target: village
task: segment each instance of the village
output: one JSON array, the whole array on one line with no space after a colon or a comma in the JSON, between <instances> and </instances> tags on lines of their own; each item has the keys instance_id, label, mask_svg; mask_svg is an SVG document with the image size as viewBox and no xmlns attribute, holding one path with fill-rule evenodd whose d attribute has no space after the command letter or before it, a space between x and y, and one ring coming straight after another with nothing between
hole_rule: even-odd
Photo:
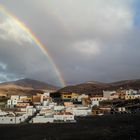
<instances>
[{"instance_id":1,"label":"village","mask_svg":"<svg viewBox=\"0 0 140 140\"><path fill-rule=\"evenodd\" d=\"M108 91L103 91L103 95L90 95L74 93L65 93L67 92L61 93L49 91L48 91L42 94L38 93L34 95L26 96L28 95L12 95L8 97L4 106L2 108L1 106L0 115L0 124L10 124L31 123L76 123L76 117L80 117L93 116L97 115L99 116L111 114L116 114L129 113L140 112L139 107L140 91L131 89L127 90L122 90L118 89L120 90Z\"/></svg>"}]
</instances>

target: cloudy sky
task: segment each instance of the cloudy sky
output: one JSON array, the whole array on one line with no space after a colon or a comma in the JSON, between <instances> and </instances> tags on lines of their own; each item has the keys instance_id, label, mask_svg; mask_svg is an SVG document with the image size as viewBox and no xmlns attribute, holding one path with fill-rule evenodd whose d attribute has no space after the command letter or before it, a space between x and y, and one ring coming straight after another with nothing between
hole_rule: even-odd
<instances>
[{"instance_id":1,"label":"cloudy sky","mask_svg":"<svg viewBox=\"0 0 140 140\"><path fill-rule=\"evenodd\" d=\"M0 5L25 24L36 36L48 50L53 60L60 72L63 78L67 84L73 84L88 81L93 81L110 82L119 80L140 78L140 4L139 0L58 0L11 0L13 1L5 0L0 0ZM3 16L0 11L0 82L14 80L26 77L48 82L59 86L60 84L54 70L42 52L31 42L33 41L5 16Z\"/></svg>"}]
</instances>

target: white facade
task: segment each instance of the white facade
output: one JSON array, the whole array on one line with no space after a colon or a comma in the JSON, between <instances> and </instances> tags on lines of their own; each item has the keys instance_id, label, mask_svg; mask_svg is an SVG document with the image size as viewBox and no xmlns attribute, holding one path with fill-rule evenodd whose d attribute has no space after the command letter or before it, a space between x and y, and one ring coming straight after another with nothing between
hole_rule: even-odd
<instances>
[{"instance_id":1,"label":"white facade","mask_svg":"<svg viewBox=\"0 0 140 140\"><path fill-rule=\"evenodd\" d=\"M65 109L65 107L63 106L54 106L54 111L61 111Z\"/></svg>"},{"instance_id":2,"label":"white facade","mask_svg":"<svg viewBox=\"0 0 140 140\"><path fill-rule=\"evenodd\" d=\"M50 93L45 93L41 95L41 103L43 103L43 101L50 98Z\"/></svg>"},{"instance_id":3,"label":"white facade","mask_svg":"<svg viewBox=\"0 0 140 140\"><path fill-rule=\"evenodd\" d=\"M28 117L25 113L24 115L16 117L17 116L4 116L2 117L1 115L0 120L0 124L18 124L25 121Z\"/></svg>"},{"instance_id":4,"label":"white facade","mask_svg":"<svg viewBox=\"0 0 140 140\"><path fill-rule=\"evenodd\" d=\"M75 119L74 120L74 115L70 114L57 114L55 115L54 116L54 120L59 121L59 120L62 121L74 121Z\"/></svg>"},{"instance_id":5,"label":"white facade","mask_svg":"<svg viewBox=\"0 0 140 140\"><path fill-rule=\"evenodd\" d=\"M18 95L12 95L10 99L13 100L19 100L20 98L20 96Z\"/></svg>"},{"instance_id":6,"label":"white facade","mask_svg":"<svg viewBox=\"0 0 140 140\"><path fill-rule=\"evenodd\" d=\"M140 95L125 95L125 100L134 99L140 99Z\"/></svg>"},{"instance_id":7,"label":"white facade","mask_svg":"<svg viewBox=\"0 0 140 140\"><path fill-rule=\"evenodd\" d=\"M27 98L27 96L21 96L20 95L19 100L23 100Z\"/></svg>"},{"instance_id":8,"label":"white facade","mask_svg":"<svg viewBox=\"0 0 140 140\"><path fill-rule=\"evenodd\" d=\"M48 106L49 104L49 99L46 100L48 101L43 101L43 106Z\"/></svg>"},{"instance_id":9,"label":"white facade","mask_svg":"<svg viewBox=\"0 0 140 140\"><path fill-rule=\"evenodd\" d=\"M0 110L0 116L4 116L8 115L8 113Z\"/></svg>"},{"instance_id":10,"label":"white facade","mask_svg":"<svg viewBox=\"0 0 140 140\"><path fill-rule=\"evenodd\" d=\"M26 109L26 113L28 116L32 116L36 111L35 107L34 109L33 106L27 106Z\"/></svg>"},{"instance_id":11,"label":"white facade","mask_svg":"<svg viewBox=\"0 0 140 140\"><path fill-rule=\"evenodd\" d=\"M126 111L125 107L119 107L118 110L120 112L125 112Z\"/></svg>"},{"instance_id":12,"label":"white facade","mask_svg":"<svg viewBox=\"0 0 140 140\"><path fill-rule=\"evenodd\" d=\"M57 103L51 102L53 103L49 103L49 108L52 109L56 106L57 106Z\"/></svg>"},{"instance_id":13,"label":"white facade","mask_svg":"<svg viewBox=\"0 0 140 140\"><path fill-rule=\"evenodd\" d=\"M76 116L86 116L91 114L91 108L83 107L75 107L77 108L72 108L72 112L71 113Z\"/></svg>"},{"instance_id":14,"label":"white facade","mask_svg":"<svg viewBox=\"0 0 140 140\"><path fill-rule=\"evenodd\" d=\"M32 121L34 123L49 123L47 122L53 123L54 121L54 117L49 117L41 116L37 116L33 118Z\"/></svg>"},{"instance_id":15,"label":"white facade","mask_svg":"<svg viewBox=\"0 0 140 140\"><path fill-rule=\"evenodd\" d=\"M22 101L28 98L27 96L24 96L12 95L10 99L8 100L7 101L7 106L9 107L13 107L17 105L19 103L23 103L25 101Z\"/></svg>"},{"instance_id":16,"label":"white facade","mask_svg":"<svg viewBox=\"0 0 140 140\"><path fill-rule=\"evenodd\" d=\"M42 115L49 116L54 114L54 112L51 108L50 110L48 106L44 107L40 110L39 114L40 113Z\"/></svg>"},{"instance_id":17,"label":"white facade","mask_svg":"<svg viewBox=\"0 0 140 140\"><path fill-rule=\"evenodd\" d=\"M135 99L140 98L140 94L137 90L129 89L130 90L126 90L125 93L125 99L127 100L131 99Z\"/></svg>"},{"instance_id":18,"label":"white facade","mask_svg":"<svg viewBox=\"0 0 140 140\"><path fill-rule=\"evenodd\" d=\"M103 97L108 99L109 100L118 99L119 97L119 96L116 91L103 91Z\"/></svg>"},{"instance_id":19,"label":"white facade","mask_svg":"<svg viewBox=\"0 0 140 140\"><path fill-rule=\"evenodd\" d=\"M53 123L55 121L65 121L63 122L70 121L74 121L75 119L74 120L74 115L70 114L56 114L51 116L47 116L43 115L43 116L38 115L32 119L32 122L35 123L49 123L47 122Z\"/></svg>"},{"instance_id":20,"label":"white facade","mask_svg":"<svg viewBox=\"0 0 140 140\"><path fill-rule=\"evenodd\" d=\"M12 100L7 100L7 104L8 106L12 105Z\"/></svg>"},{"instance_id":21,"label":"white facade","mask_svg":"<svg viewBox=\"0 0 140 140\"><path fill-rule=\"evenodd\" d=\"M92 108L94 106L99 106L99 101L95 101L93 99L91 103L93 104L91 104Z\"/></svg>"},{"instance_id":22,"label":"white facade","mask_svg":"<svg viewBox=\"0 0 140 140\"><path fill-rule=\"evenodd\" d=\"M91 101L103 101L108 99L104 97L93 97L89 99L91 99Z\"/></svg>"},{"instance_id":23,"label":"white facade","mask_svg":"<svg viewBox=\"0 0 140 140\"><path fill-rule=\"evenodd\" d=\"M7 100L7 106L10 107L15 107L13 106L17 105L18 101L17 99L9 99L11 100Z\"/></svg>"},{"instance_id":24,"label":"white facade","mask_svg":"<svg viewBox=\"0 0 140 140\"><path fill-rule=\"evenodd\" d=\"M137 95L138 93L138 91L137 90L129 89L131 90L126 90L126 95Z\"/></svg>"},{"instance_id":25,"label":"white facade","mask_svg":"<svg viewBox=\"0 0 140 140\"><path fill-rule=\"evenodd\" d=\"M48 92L49 93L44 93L45 96L50 97L50 93Z\"/></svg>"}]
</instances>

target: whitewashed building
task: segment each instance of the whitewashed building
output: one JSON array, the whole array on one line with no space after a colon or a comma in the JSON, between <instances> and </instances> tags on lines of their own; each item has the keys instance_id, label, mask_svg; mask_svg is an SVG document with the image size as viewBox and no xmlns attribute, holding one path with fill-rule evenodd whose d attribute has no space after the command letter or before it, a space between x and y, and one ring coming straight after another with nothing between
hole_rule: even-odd
<instances>
[{"instance_id":1,"label":"whitewashed building","mask_svg":"<svg viewBox=\"0 0 140 140\"><path fill-rule=\"evenodd\" d=\"M13 112L4 112L0 111L0 124L18 124L24 122L28 117L28 115L26 114L16 116Z\"/></svg>"},{"instance_id":2,"label":"whitewashed building","mask_svg":"<svg viewBox=\"0 0 140 140\"><path fill-rule=\"evenodd\" d=\"M125 100L134 99L139 99L140 98L140 94L139 91L131 89L127 90L125 92Z\"/></svg>"},{"instance_id":3,"label":"whitewashed building","mask_svg":"<svg viewBox=\"0 0 140 140\"><path fill-rule=\"evenodd\" d=\"M118 99L119 97L119 96L116 91L103 91L103 97L108 99L109 100Z\"/></svg>"},{"instance_id":4,"label":"whitewashed building","mask_svg":"<svg viewBox=\"0 0 140 140\"><path fill-rule=\"evenodd\" d=\"M92 100L91 103L91 107L95 106L99 106L99 101L96 101Z\"/></svg>"},{"instance_id":5,"label":"whitewashed building","mask_svg":"<svg viewBox=\"0 0 140 140\"><path fill-rule=\"evenodd\" d=\"M19 100L20 98L20 96L18 95L12 95L10 99L13 100Z\"/></svg>"},{"instance_id":6,"label":"whitewashed building","mask_svg":"<svg viewBox=\"0 0 140 140\"><path fill-rule=\"evenodd\" d=\"M59 113L54 115L54 121L65 121L63 122L71 121L75 121L74 116L72 113L66 112L64 113Z\"/></svg>"},{"instance_id":7,"label":"whitewashed building","mask_svg":"<svg viewBox=\"0 0 140 140\"><path fill-rule=\"evenodd\" d=\"M71 113L76 116L86 116L91 115L91 108L87 107L75 107L71 109Z\"/></svg>"},{"instance_id":8,"label":"whitewashed building","mask_svg":"<svg viewBox=\"0 0 140 140\"><path fill-rule=\"evenodd\" d=\"M54 117L52 116L53 117L48 117L43 115L43 116L38 115L32 119L32 122L35 123L53 123L54 121Z\"/></svg>"},{"instance_id":9,"label":"whitewashed building","mask_svg":"<svg viewBox=\"0 0 140 140\"><path fill-rule=\"evenodd\" d=\"M27 106L26 108L26 112L27 116L31 116L35 114L34 113L36 112L36 109L32 106Z\"/></svg>"},{"instance_id":10,"label":"whitewashed building","mask_svg":"<svg viewBox=\"0 0 140 140\"><path fill-rule=\"evenodd\" d=\"M54 106L54 111L59 112L65 110L65 107L63 106Z\"/></svg>"},{"instance_id":11,"label":"whitewashed building","mask_svg":"<svg viewBox=\"0 0 140 140\"><path fill-rule=\"evenodd\" d=\"M11 100L7 100L7 107L11 108L17 105L18 101L17 99L9 99Z\"/></svg>"}]
</instances>

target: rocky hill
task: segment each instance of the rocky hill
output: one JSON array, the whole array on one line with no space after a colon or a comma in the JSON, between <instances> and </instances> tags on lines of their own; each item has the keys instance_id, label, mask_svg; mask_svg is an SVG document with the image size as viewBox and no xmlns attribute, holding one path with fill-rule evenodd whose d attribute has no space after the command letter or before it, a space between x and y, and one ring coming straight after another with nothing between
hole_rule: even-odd
<instances>
[{"instance_id":1,"label":"rocky hill","mask_svg":"<svg viewBox=\"0 0 140 140\"><path fill-rule=\"evenodd\" d=\"M19 95L28 94L34 94L39 92L40 93L41 93L47 90L57 90L57 87L51 85L46 83L35 80L29 79L23 79L19 80L10 82L1 83L0 86L0 94L21 94Z\"/></svg>"},{"instance_id":2,"label":"rocky hill","mask_svg":"<svg viewBox=\"0 0 140 140\"><path fill-rule=\"evenodd\" d=\"M102 94L102 89L108 88L110 86L107 84L96 82L87 82L85 83L84 83L77 85L68 86L63 88L59 90L60 94L62 92L72 92L82 94L93 94L94 93L98 94Z\"/></svg>"},{"instance_id":3,"label":"rocky hill","mask_svg":"<svg viewBox=\"0 0 140 140\"><path fill-rule=\"evenodd\" d=\"M136 89L140 89L140 79L136 79L138 80L128 80L120 81L112 83L104 83L93 81L91 81L83 83L76 85L67 86L57 91L61 93L64 92L72 92L82 94L95 94L102 95L103 90L115 90L120 88L127 89L131 89L129 88ZM21 94L19 95L28 94L32 94L41 93L47 90L57 90L58 88L52 85L42 82L36 80L28 79L21 79L23 80L19 80L10 82L1 83L0 86L0 93L1 95L6 94L10 95L11 94Z\"/></svg>"},{"instance_id":4,"label":"rocky hill","mask_svg":"<svg viewBox=\"0 0 140 140\"><path fill-rule=\"evenodd\" d=\"M136 89L140 89L140 79L137 79L133 80L125 80L112 83L109 84L113 87L118 87L116 88L121 87L127 89L131 88Z\"/></svg>"},{"instance_id":5,"label":"rocky hill","mask_svg":"<svg viewBox=\"0 0 140 140\"><path fill-rule=\"evenodd\" d=\"M104 83L93 81L88 82L77 85L68 86L63 88L58 91L61 92L73 92L78 93L82 94L80 93L91 94L102 94L102 91L105 90L115 90L120 88L125 89L131 89L129 88L136 89L140 89L140 79L136 80L128 80L120 81L112 83Z\"/></svg>"}]
</instances>

